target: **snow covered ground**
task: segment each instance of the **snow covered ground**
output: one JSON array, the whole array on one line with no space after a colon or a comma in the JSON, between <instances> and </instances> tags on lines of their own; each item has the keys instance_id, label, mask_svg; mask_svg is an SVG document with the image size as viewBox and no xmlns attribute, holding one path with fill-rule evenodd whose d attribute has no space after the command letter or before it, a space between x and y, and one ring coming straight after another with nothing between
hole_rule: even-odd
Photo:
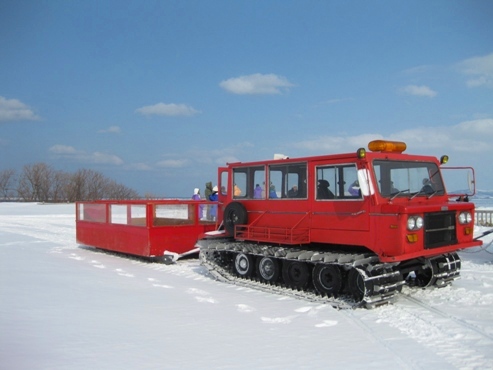
<instances>
[{"instance_id":1,"label":"snow covered ground","mask_svg":"<svg viewBox=\"0 0 493 370\"><path fill-rule=\"evenodd\" d=\"M296 369L301 368L392 369L493 369L493 250L491 234L485 239L485 247L461 252L462 278L444 289L416 290L405 288L396 303L371 310L337 310L327 305L303 301L217 282L210 278L197 260L185 260L171 266L148 263L79 246L75 240L74 204L50 205L0 203L0 369L203 369ZM487 228L477 228L478 235Z\"/></svg>"}]
</instances>

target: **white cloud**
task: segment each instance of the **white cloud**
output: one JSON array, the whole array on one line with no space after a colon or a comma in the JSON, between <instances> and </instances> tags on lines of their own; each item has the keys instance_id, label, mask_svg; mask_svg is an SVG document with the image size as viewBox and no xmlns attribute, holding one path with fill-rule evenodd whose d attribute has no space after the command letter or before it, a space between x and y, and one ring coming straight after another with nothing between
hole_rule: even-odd
<instances>
[{"instance_id":1,"label":"white cloud","mask_svg":"<svg viewBox=\"0 0 493 370\"><path fill-rule=\"evenodd\" d=\"M232 78L223 81L219 84L222 88L231 93L238 94L281 94L282 90L286 90L294 85L288 81L285 77L272 74L257 74Z\"/></svg>"},{"instance_id":2,"label":"white cloud","mask_svg":"<svg viewBox=\"0 0 493 370\"><path fill-rule=\"evenodd\" d=\"M136 109L136 112L146 116L156 115L163 116L192 116L201 112L196 110L192 107L184 104L176 104L172 103L170 104L166 104L161 102L154 105L146 106Z\"/></svg>"},{"instance_id":3,"label":"white cloud","mask_svg":"<svg viewBox=\"0 0 493 370\"><path fill-rule=\"evenodd\" d=\"M148 171L153 169L148 165L144 163L132 163L134 164L129 164L126 168L131 170L144 171Z\"/></svg>"},{"instance_id":4,"label":"white cloud","mask_svg":"<svg viewBox=\"0 0 493 370\"><path fill-rule=\"evenodd\" d=\"M52 153L60 157L74 160L85 163L109 164L116 165L120 165L125 162L119 157L115 155L107 153L97 151L92 153L87 153L67 145L57 144L47 149Z\"/></svg>"},{"instance_id":5,"label":"white cloud","mask_svg":"<svg viewBox=\"0 0 493 370\"><path fill-rule=\"evenodd\" d=\"M166 159L157 163L158 167L169 168L179 168L186 167L191 162L187 159Z\"/></svg>"},{"instance_id":6,"label":"white cloud","mask_svg":"<svg viewBox=\"0 0 493 370\"><path fill-rule=\"evenodd\" d=\"M121 130L119 126L111 126L106 129L99 130L98 133L113 133L117 134L121 132Z\"/></svg>"},{"instance_id":7,"label":"white cloud","mask_svg":"<svg viewBox=\"0 0 493 370\"><path fill-rule=\"evenodd\" d=\"M477 119L479 120L467 121L460 123L457 127L465 133L469 133L481 135L488 135L493 137L493 119Z\"/></svg>"},{"instance_id":8,"label":"white cloud","mask_svg":"<svg viewBox=\"0 0 493 370\"><path fill-rule=\"evenodd\" d=\"M430 150L435 151L452 151L464 153L474 153L489 152L493 138L493 119L477 119L479 120L466 121L450 126L420 127L395 132L384 135L377 133L369 134L363 134L355 136L325 136L317 137L311 140L305 140L293 144L292 147L307 151L323 153L341 153L348 152L348 148L355 150L360 147L367 147L368 143L373 140L384 139L406 142L409 151L424 153L430 153Z\"/></svg>"},{"instance_id":9,"label":"white cloud","mask_svg":"<svg viewBox=\"0 0 493 370\"><path fill-rule=\"evenodd\" d=\"M49 151L56 154L76 154L77 152L75 148L74 147L65 145L58 144L49 148Z\"/></svg>"},{"instance_id":10,"label":"white cloud","mask_svg":"<svg viewBox=\"0 0 493 370\"><path fill-rule=\"evenodd\" d=\"M115 155L101 152L95 152L86 157L90 160L95 163L102 164L107 164L120 165L124 163L122 159L119 157Z\"/></svg>"},{"instance_id":11,"label":"white cloud","mask_svg":"<svg viewBox=\"0 0 493 370\"><path fill-rule=\"evenodd\" d=\"M493 88L493 53L485 56L479 57L475 57L467 59L459 63L458 66L459 70L464 74L471 77L466 82L467 86L471 87L475 87L484 86L489 88Z\"/></svg>"},{"instance_id":12,"label":"white cloud","mask_svg":"<svg viewBox=\"0 0 493 370\"><path fill-rule=\"evenodd\" d=\"M346 102L351 101L354 99L352 98L333 98L335 99L330 99L324 102L325 104L332 105L338 104Z\"/></svg>"},{"instance_id":13,"label":"white cloud","mask_svg":"<svg viewBox=\"0 0 493 370\"><path fill-rule=\"evenodd\" d=\"M379 134L361 134L363 135L351 136L320 136L312 140L305 140L292 145L296 148L313 151L317 151L327 153L338 153L347 152L348 148L355 148L366 147L369 141L384 138Z\"/></svg>"},{"instance_id":14,"label":"white cloud","mask_svg":"<svg viewBox=\"0 0 493 370\"><path fill-rule=\"evenodd\" d=\"M34 120L38 120L41 118L35 114L29 106L16 99L7 99L0 95L0 121L11 121Z\"/></svg>"},{"instance_id":15,"label":"white cloud","mask_svg":"<svg viewBox=\"0 0 493 370\"><path fill-rule=\"evenodd\" d=\"M416 96L420 96L432 98L436 96L438 92L436 92L427 86L423 85L421 86L413 85L409 85L401 89L401 91L407 94L408 94Z\"/></svg>"}]
</instances>

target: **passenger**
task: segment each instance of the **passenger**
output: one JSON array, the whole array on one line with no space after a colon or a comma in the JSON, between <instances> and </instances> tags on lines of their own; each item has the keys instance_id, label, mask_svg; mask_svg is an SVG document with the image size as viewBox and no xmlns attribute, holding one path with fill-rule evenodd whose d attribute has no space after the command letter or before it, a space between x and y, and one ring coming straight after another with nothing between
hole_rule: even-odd
<instances>
[{"instance_id":1,"label":"passenger","mask_svg":"<svg viewBox=\"0 0 493 370\"><path fill-rule=\"evenodd\" d=\"M425 193L426 194L430 194L434 193L434 189L431 182L428 178L424 178L422 182L423 183L423 187L421 188L421 192Z\"/></svg>"},{"instance_id":2,"label":"passenger","mask_svg":"<svg viewBox=\"0 0 493 370\"><path fill-rule=\"evenodd\" d=\"M262 197L262 193L263 191L259 184L256 184L256 186L254 190L254 196L252 196L256 199L261 199Z\"/></svg>"},{"instance_id":3,"label":"passenger","mask_svg":"<svg viewBox=\"0 0 493 370\"><path fill-rule=\"evenodd\" d=\"M270 186L269 193L269 198L278 198L275 187L272 183Z\"/></svg>"},{"instance_id":4,"label":"passenger","mask_svg":"<svg viewBox=\"0 0 493 370\"><path fill-rule=\"evenodd\" d=\"M298 197L298 188L295 184L288 192L288 194L287 194L289 198L294 198Z\"/></svg>"},{"instance_id":5,"label":"passenger","mask_svg":"<svg viewBox=\"0 0 493 370\"><path fill-rule=\"evenodd\" d=\"M199 188L195 188L194 191L194 193L192 197L193 200L201 200L200 191L200 189Z\"/></svg>"},{"instance_id":6,"label":"passenger","mask_svg":"<svg viewBox=\"0 0 493 370\"><path fill-rule=\"evenodd\" d=\"M204 199L209 200L209 199L213 192L212 182L207 182L205 188L204 195ZM207 220L211 220L211 213L210 215L211 210L211 206L206 206L206 216Z\"/></svg>"},{"instance_id":7,"label":"passenger","mask_svg":"<svg viewBox=\"0 0 493 370\"><path fill-rule=\"evenodd\" d=\"M334 195L329 189L330 183L326 180L318 180L317 195L317 199L334 199Z\"/></svg>"},{"instance_id":8,"label":"passenger","mask_svg":"<svg viewBox=\"0 0 493 370\"><path fill-rule=\"evenodd\" d=\"M467 194L465 195L461 195L455 200L458 202L469 202L469 199Z\"/></svg>"},{"instance_id":9,"label":"passenger","mask_svg":"<svg viewBox=\"0 0 493 370\"><path fill-rule=\"evenodd\" d=\"M216 221L217 213L217 204L215 204L210 206L210 220L215 221ZM209 200L214 202L218 201L218 187L216 186L215 185L212 189L212 193L209 197Z\"/></svg>"},{"instance_id":10,"label":"passenger","mask_svg":"<svg viewBox=\"0 0 493 370\"><path fill-rule=\"evenodd\" d=\"M360 197L361 197L361 191L360 187L359 182L358 180L355 180L350 186L348 190L351 195L351 196Z\"/></svg>"},{"instance_id":11,"label":"passenger","mask_svg":"<svg viewBox=\"0 0 493 370\"><path fill-rule=\"evenodd\" d=\"M234 195L235 197L240 196L242 192L241 190L237 185L236 183L234 186Z\"/></svg>"},{"instance_id":12,"label":"passenger","mask_svg":"<svg viewBox=\"0 0 493 370\"><path fill-rule=\"evenodd\" d=\"M400 192L399 191L398 189L394 187L394 183L395 182L391 181L391 194L395 194Z\"/></svg>"},{"instance_id":13,"label":"passenger","mask_svg":"<svg viewBox=\"0 0 493 370\"><path fill-rule=\"evenodd\" d=\"M200 201L201 199L200 193L200 189L199 188L195 188L194 191L194 193L192 197L193 200ZM202 203L198 208L198 215L199 219L202 219L203 217L203 210L204 206Z\"/></svg>"}]
</instances>

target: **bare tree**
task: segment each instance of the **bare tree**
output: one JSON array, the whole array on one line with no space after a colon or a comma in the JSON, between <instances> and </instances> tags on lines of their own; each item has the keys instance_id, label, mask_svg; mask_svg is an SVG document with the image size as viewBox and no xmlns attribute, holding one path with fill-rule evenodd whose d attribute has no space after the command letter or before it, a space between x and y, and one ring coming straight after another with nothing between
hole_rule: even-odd
<instances>
[{"instance_id":1,"label":"bare tree","mask_svg":"<svg viewBox=\"0 0 493 370\"><path fill-rule=\"evenodd\" d=\"M68 198L67 193L68 185L71 179L71 175L65 172L61 171L57 171L53 173L51 184L51 195L50 197L53 202L67 201Z\"/></svg>"},{"instance_id":2,"label":"bare tree","mask_svg":"<svg viewBox=\"0 0 493 370\"><path fill-rule=\"evenodd\" d=\"M119 184L113 181L112 180L109 184L108 189L108 194L107 194L109 199L116 199L120 200L129 199L135 199L139 198L138 193L132 189L129 188L121 184Z\"/></svg>"},{"instance_id":3,"label":"bare tree","mask_svg":"<svg viewBox=\"0 0 493 370\"><path fill-rule=\"evenodd\" d=\"M88 172L91 170L83 169L79 169L76 173L72 175L67 183L66 195L69 202L73 202L81 200L87 200L87 185L86 187L88 176Z\"/></svg>"},{"instance_id":4,"label":"bare tree","mask_svg":"<svg viewBox=\"0 0 493 370\"><path fill-rule=\"evenodd\" d=\"M86 183L87 189L87 195L86 200L97 200L105 198L108 198L108 188L110 181L109 179L105 178L103 174L91 170L88 174L88 178Z\"/></svg>"},{"instance_id":5,"label":"bare tree","mask_svg":"<svg viewBox=\"0 0 493 370\"><path fill-rule=\"evenodd\" d=\"M9 199L9 198L14 196L13 191L13 185L15 173L15 170L11 169L5 169L7 170L0 171L0 195L5 199Z\"/></svg>"},{"instance_id":6,"label":"bare tree","mask_svg":"<svg viewBox=\"0 0 493 370\"><path fill-rule=\"evenodd\" d=\"M51 180L53 172L52 168L44 163L37 163L32 165L25 165L21 174L20 177L17 191L20 198L26 201L41 201L45 202L50 200L50 196Z\"/></svg>"},{"instance_id":7,"label":"bare tree","mask_svg":"<svg viewBox=\"0 0 493 370\"><path fill-rule=\"evenodd\" d=\"M49 166L43 163L38 163L24 166L17 185L17 194L20 199L26 201L40 201L45 202L49 201L58 202L63 201L76 202L74 201L109 199L135 199L139 197L136 191L105 177L102 173L96 171L85 169L78 170L75 174L71 174L61 171L55 171ZM7 193L7 189L13 181L13 172L2 171L0 174L0 196Z\"/></svg>"}]
</instances>

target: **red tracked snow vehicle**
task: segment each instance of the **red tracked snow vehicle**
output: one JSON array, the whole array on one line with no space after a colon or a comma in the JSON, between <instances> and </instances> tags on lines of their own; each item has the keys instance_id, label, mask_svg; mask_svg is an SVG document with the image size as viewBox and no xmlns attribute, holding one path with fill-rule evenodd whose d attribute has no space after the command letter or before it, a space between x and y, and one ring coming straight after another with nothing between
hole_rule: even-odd
<instances>
[{"instance_id":1,"label":"red tracked snow vehicle","mask_svg":"<svg viewBox=\"0 0 493 370\"><path fill-rule=\"evenodd\" d=\"M473 239L474 204L457 200L458 194L447 194L440 167L449 157L443 156L440 161L436 157L404 154L406 143L377 140L369 144L369 152L362 148L352 153L291 159L286 158L247 163L232 163L218 169L219 193L219 230L204 234L197 243L202 262L217 279L302 296L309 299L329 301L335 306L359 306L370 307L391 301L407 280L421 287L446 286L460 275L460 259L456 252L461 249L478 246L482 243Z\"/></svg>"}]
</instances>

